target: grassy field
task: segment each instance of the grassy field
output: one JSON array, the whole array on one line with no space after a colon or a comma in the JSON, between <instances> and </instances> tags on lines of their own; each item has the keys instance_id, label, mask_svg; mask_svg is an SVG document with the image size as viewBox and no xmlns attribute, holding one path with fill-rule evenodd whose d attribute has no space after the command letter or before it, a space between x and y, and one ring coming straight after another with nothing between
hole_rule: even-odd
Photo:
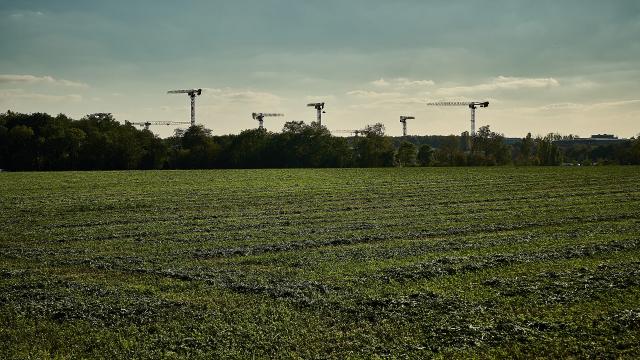
<instances>
[{"instance_id":1,"label":"grassy field","mask_svg":"<svg viewBox=\"0 0 640 360\"><path fill-rule=\"evenodd\" d=\"M202 171L47 173L0 173L0 349L6 358L41 357L80 358L239 358L506 357L640 357L640 167L601 167L597 168L481 168Z\"/></svg>"}]
</instances>

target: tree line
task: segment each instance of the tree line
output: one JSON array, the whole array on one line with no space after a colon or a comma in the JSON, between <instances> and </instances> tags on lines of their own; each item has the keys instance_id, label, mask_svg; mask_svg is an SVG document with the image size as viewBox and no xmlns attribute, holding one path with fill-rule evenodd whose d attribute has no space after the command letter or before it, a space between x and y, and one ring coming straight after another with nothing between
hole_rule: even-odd
<instances>
[{"instance_id":1,"label":"tree line","mask_svg":"<svg viewBox=\"0 0 640 360\"><path fill-rule=\"evenodd\" d=\"M76 170L181 169L229 168L304 168L329 167L450 166L527 165L559 165L566 162L632 164L640 164L640 138L605 146L590 147L580 146L562 148L556 145L557 134L534 138L529 134L517 143L507 144L503 135L492 131L488 126L480 128L475 137L465 133L458 136L409 137L395 138L387 136L383 125L379 123L365 127L359 137L334 137L327 128L316 123L287 122L281 132L271 132L261 129L250 129L235 135L216 136L202 126L192 126L185 130L176 130L173 136L163 139L146 130L137 129L130 123L121 124L109 113L90 114L77 121L62 114L54 116L42 113L24 114L9 111L0 115L0 169L16 171Z\"/></svg>"}]
</instances>

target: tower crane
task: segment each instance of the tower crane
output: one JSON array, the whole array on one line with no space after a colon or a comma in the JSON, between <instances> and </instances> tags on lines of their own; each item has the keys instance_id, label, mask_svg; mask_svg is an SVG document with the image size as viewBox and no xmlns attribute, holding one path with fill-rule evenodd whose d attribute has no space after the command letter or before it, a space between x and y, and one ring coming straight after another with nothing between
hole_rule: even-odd
<instances>
[{"instance_id":1,"label":"tower crane","mask_svg":"<svg viewBox=\"0 0 640 360\"><path fill-rule=\"evenodd\" d=\"M400 116L400 122L402 123L403 131L403 136L407 137L407 120L415 119L415 117L411 116Z\"/></svg>"},{"instance_id":2,"label":"tower crane","mask_svg":"<svg viewBox=\"0 0 640 360\"><path fill-rule=\"evenodd\" d=\"M186 94L190 97L191 105L191 126L195 126L195 100L196 96L200 96L202 93L202 89L188 89L184 90L171 90L166 93L171 94Z\"/></svg>"},{"instance_id":3,"label":"tower crane","mask_svg":"<svg viewBox=\"0 0 640 360\"><path fill-rule=\"evenodd\" d=\"M190 124L189 122L185 122L165 121L157 121L137 122L126 122L132 125L144 127L145 130L149 130L150 125L166 125L164 126L177 125Z\"/></svg>"},{"instance_id":4,"label":"tower crane","mask_svg":"<svg viewBox=\"0 0 640 360\"><path fill-rule=\"evenodd\" d=\"M309 107L314 107L317 111L317 120L320 126L321 124L322 126L321 120L322 114L327 112L323 111L325 104L326 103L322 102L320 103L310 103L306 105Z\"/></svg>"},{"instance_id":5,"label":"tower crane","mask_svg":"<svg viewBox=\"0 0 640 360\"><path fill-rule=\"evenodd\" d=\"M483 102L441 102L427 103L427 105L432 106L466 106L470 108L471 114L471 136L475 136L475 113L477 108L488 108L489 104L488 100Z\"/></svg>"},{"instance_id":6,"label":"tower crane","mask_svg":"<svg viewBox=\"0 0 640 360\"><path fill-rule=\"evenodd\" d=\"M253 112L252 115L253 119L258 121L259 123L259 129L264 129L263 123L264 121L264 117L279 117L284 116L284 114L278 113L257 113Z\"/></svg>"}]
</instances>

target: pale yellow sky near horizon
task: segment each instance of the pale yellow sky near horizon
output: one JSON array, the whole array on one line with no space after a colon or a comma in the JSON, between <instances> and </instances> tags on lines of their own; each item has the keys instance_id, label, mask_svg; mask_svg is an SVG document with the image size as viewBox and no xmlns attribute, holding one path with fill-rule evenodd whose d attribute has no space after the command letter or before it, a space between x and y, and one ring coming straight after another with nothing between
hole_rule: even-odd
<instances>
[{"instance_id":1,"label":"pale yellow sky near horizon","mask_svg":"<svg viewBox=\"0 0 640 360\"><path fill-rule=\"evenodd\" d=\"M440 135L457 134L470 129L470 113L467 107L434 107L425 105L430 101L447 100L490 100L490 107L477 110L477 127L488 125L495 131L518 138L529 132L542 135L551 132L575 134L587 137L593 134L610 133L623 137L631 137L640 134L640 99L605 101L597 103L552 102L532 105L517 98L570 91L579 91L583 86L596 87L601 85L568 83L552 78L522 78L499 76L482 83L438 86L434 81L422 79L408 79L380 78L365 84L355 84L352 90L334 94L293 96L274 93L260 89L204 88L204 94L197 98L197 122L219 134L236 133L258 125L251 117L251 112L283 112L286 117L265 119L265 127L272 131L280 131L285 121L301 120L307 122L315 120L315 109L306 107L307 102L326 101L326 112L323 116L323 123L331 130L359 129L368 124L383 122L389 135L401 135L400 115L411 115L417 117L407 125L411 135ZM0 74L0 84L13 77L13 89L0 90L0 109L24 112L64 113L76 118L95 112L112 112L119 121L189 121L189 98L185 95L171 95L160 92L146 94L139 108L128 99L123 101L124 94L113 93L104 97L92 96L95 87L75 80L59 80L52 76ZM66 94L57 96L32 92L28 89L43 87L61 87ZM172 133L174 126L154 126L151 131L164 137Z\"/></svg>"}]
</instances>

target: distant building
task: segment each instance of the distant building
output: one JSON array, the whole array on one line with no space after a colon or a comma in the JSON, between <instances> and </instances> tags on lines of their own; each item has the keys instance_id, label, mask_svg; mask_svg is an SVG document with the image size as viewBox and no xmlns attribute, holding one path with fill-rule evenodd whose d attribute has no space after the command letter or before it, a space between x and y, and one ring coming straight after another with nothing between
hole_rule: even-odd
<instances>
[{"instance_id":1,"label":"distant building","mask_svg":"<svg viewBox=\"0 0 640 360\"><path fill-rule=\"evenodd\" d=\"M609 134L596 134L588 138L581 138L567 139L557 140L553 142L559 146L585 145L599 146L600 145L606 145L618 143L622 143L628 141L628 139L619 139L617 136Z\"/></svg>"},{"instance_id":2,"label":"distant building","mask_svg":"<svg viewBox=\"0 0 640 360\"><path fill-rule=\"evenodd\" d=\"M598 135L593 135L592 134L591 139L607 139L614 140L619 138L613 135L607 134L596 134Z\"/></svg>"}]
</instances>

